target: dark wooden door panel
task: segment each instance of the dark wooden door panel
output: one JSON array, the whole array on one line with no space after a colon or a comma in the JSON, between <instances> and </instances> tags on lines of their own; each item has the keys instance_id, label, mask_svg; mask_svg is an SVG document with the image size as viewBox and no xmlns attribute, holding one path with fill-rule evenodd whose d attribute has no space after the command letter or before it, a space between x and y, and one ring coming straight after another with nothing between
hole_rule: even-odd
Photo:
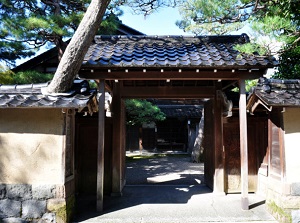
<instances>
[{"instance_id":1,"label":"dark wooden door panel","mask_svg":"<svg viewBox=\"0 0 300 223\"><path fill-rule=\"evenodd\" d=\"M96 194L97 178L97 159L98 137L98 119L94 117L88 118L81 117L77 118L76 129L76 183L76 187L77 193L83 195L87 195ZM112 162L111 164L112 138L112 127L111 120L106 119L105 128L105 136L104 167L105 171L104 176L104 194L111 194L111 181L112 177L111 170Z\"/></svg>"},{"instance_id":2,"label":"dark wooden door panel","mask_svg":"<svg viewBox=\"0 0 300 223\"><path fill-rule=\"evenodd\" d=\"M240 173L241 175L240 154L240 144L239 125L238 118L231 118L232 120L224 124L224 130L223 128L224 136L225 160L225 187L227 193L233 193L241 191L241 180ZM267 128L266 130L267 123L266 119L260 118L252 118L248 120L248 127L247 131L248 137L248 182L249 192L255 192L257 188L257 177L258 169L263 160L267 147Z\"/></svg>"}]
</instances>

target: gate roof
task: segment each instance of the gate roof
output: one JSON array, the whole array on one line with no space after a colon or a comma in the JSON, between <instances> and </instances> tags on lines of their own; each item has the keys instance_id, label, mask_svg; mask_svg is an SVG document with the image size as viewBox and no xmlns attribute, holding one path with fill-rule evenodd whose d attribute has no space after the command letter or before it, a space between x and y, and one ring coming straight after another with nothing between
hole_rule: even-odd
<instances>
[{"instance_id":1,"label":"gate roof","mask_svg":"<svg viewBox=\"0 0 300 223\"><path fill-rule=\"evenodd\" d=\"M96 36L86 55L80 72L80 76L89 78L124 79L132 77L129 71L140 72L145 72L139 75L140 78L149 78L147 75L147 70L157 70L164 69L164 71L173 71L177 69L193 71L199 73L193 78L212 78L221 76L208 74L202 71L213 70L215 74L219 70L228 70L237 69L249 71L250 70L261 71L275 66L277 62L273 57L254 55L247 55L239 53L234 47L238 44L243 44L249 42L249 37L245 34L240 35L216 36L198 36L194 37L184 36ZM113 71L119 71L124 70L123 75L116 75ZM188 75L182 73L181 78L188 78ZM230 76L234 79L239 78L238 76ZM96 72L101 70L101 74Z\"/></svg>"},{"instance_id":2,"label":"gate roof","mask_svg":"<svg viewBox=\"0 0 300 223\"><path fill-rule=\"evenodd\" d=\"M273 67L273 62L267 57L263 57L252 55L246 56L239 53L234 49L234 45L248 43L248 35L242 35L238 36L222 36L190 37L174 36L170 37L136 36L99 36L95 37L94 42L89 49L84 61L84 65L108 66L113 67L194 67L209 68L213 66L217 68L232 67L247 67L251 68L252 66L261 67Z\"/></svg>"},{"instance_id":3,"label":"gate roof","mask_svg":"<svg viewBox=\"0 0 300 223\"><path fill-rule=\"evenodd\" d=\"M87 79L99 79L106 80L106 87L113 89L114 81L121 82L121 93L122 97L132 98L176 98L180 96L182 98L200 98L211 97L215 89L216 81L220 82L222 89L232 87L240 79L255 79L263 76L268 68L272 68L278 63L273 57L267 56L261 56L257 54L247 55L239 52L234 48L238 44L248 43L250 38L245 34L241 35L209 36L100 36L96 36L88 51L85 56L83 63L79 72L79 77Z\"/></svg>"}]
</instances>

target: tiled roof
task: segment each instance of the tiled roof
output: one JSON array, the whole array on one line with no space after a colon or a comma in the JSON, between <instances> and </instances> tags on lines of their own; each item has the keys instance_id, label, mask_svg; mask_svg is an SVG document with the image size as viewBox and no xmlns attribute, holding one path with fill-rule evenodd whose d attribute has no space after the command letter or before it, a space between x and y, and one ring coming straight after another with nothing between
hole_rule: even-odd
<instances>
[{"instance_id":1,"label":"tiled roof","mask_svg":"<svg viewBox=\"0 0 300 223\"><path fill-rule=\"evenodd\" d=\"M147 102L148 101L155 105L159 107L161 111L165 113L167 117L178 118L182 117L187 118L201 118L204 101L200 99L170 99L166 100L162 99L147 99Z\"/></svg>"},{"instance_id":2,"label":"tiled roof","mask_svg":"<svg viewBox=\"0 0 300 223\"><path fill-rule=\"evenodd\" d=\"M51 66L56 68L59 62L57 57L58 55L57 49L58 48L54 47L52 49L48 50L41 54L40 54L33 58L23 63L12 69L15 73L16 72L24 70L32 70L39 66L47 67L47 64L49 67L49 61L54 60L54 61L50 62ZM144 35L143 33L136 30L124 24L119 24L116 31L118 35ZM70 40L69 39L66 43L68 44Z\"/></svg>"},{"instance_id":3,"label":"tiled roof","mask_svg":"<svg viewBox=\"0 0 300 223\"><path fill-rule=\"evenodd\" d=\"M267 105L270 106L300 106L300 80L284 80L272 79L260 78L258 83L253 92L257 97Z\"/></svg>"},{"instance_id":4,"label":"tiled roof","mask_svg":"<svg viewBox=\"0 0 300 223\"><path fill-rule=\"evenodd\" d=\"M96 36L93 43L90 47L84 59L83 66L112 67L196 67L203 68L207 67L211 68L212 66L216 68L229 67L241 68L252 67L272 67L278 63L273 58L264 56L252 55L243 55L233 48L237 44L242 44L249 41L248 36L245 34L232 36L199 36L195 37L183 36Z\"/></svg>"},{"instance_id":5,"label":"tiled roof","mask_svg":"<svg viewBox=\"0 0 300 223\"><path fill-rule=\"evenodd\" d=\"M19 85L0 85L0 108L19 107L40 107L47 108L51 107L60 108L71 108L82 109L88 106L90 102L94 100L94 94L89 92L82 80L79 84L75 80L74 87L72 91L64 94L54 95L42 95L42 89L47 87L48 83L41 84ZM78 93L78 84L82 86L81 93Z\"/></svg>"},{"instance_id":6,"label":"tiled roof","mask_svg":"<svg viewBox=\"0 0 300 223\"><path fill-rule=\"evenodd\" d=\"M194 118L201 118L202 114L202 111L203 107L199 105L158 105L158 106L163 113L165 113L166 117L179 118L179 117Z\"/></svg>"}]
</instances>

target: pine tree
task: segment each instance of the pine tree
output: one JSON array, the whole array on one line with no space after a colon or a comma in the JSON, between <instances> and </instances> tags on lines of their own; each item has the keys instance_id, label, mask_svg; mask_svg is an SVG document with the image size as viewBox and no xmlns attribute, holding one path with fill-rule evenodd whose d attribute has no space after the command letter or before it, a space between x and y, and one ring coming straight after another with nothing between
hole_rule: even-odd
<instances>
[{"instance_id":1,"label":"pine tree","mask_svg":"<svg viewBox=\"0 0 300 223\"><path fill-rule=\"evenodd\" d=\"M51 47L54 45L58 50L58 59L60 60L67 45L66 39L67 40L72 37L85 13L89 4L90 0L76 0L72 1L66 0L62 0L58 1L54 0L45 0L41 1L33 0L1 0L0 9L0 62L5 62L9 65L14 65L15 60L34 55L42 46ZM98 26L107 34L110 34L114 32L120 22L117 18L122 13L115 4L106 11L105 20L101 27L99 22Z\"/></svg>"},{"instance_id":2,"label":"pine tree","mask_svg":"<svg viewBox=\"0 0 300 223\"><path fill-rule=\"evenodd\" d=\"M178 26L186 31L198 34L228 34L233 31L237 30L246 25L250 27L254 32L252 43L242 46L236 48L243 53L255 53L267 55L280 54L280 59L279 72L276 77L285 78L300 78L299 68L300 66L300 61L292 58L299 58L300 46L300 1L296 0L227 0L220 1L215 0L188 0L183 3L179 9L183 19L177 22ZM274 41L281 43L281 47L275 46ZM269 38L261 38L266 35Z\"/></svg>"}]
</instances>

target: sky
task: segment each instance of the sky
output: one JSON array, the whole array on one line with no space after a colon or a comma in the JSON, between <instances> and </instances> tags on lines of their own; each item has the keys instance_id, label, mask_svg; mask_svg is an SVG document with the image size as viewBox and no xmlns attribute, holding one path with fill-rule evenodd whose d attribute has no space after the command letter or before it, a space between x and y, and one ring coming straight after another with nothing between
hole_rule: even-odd
<instances>
[{"instance_id":1,"label":"sky","mask_svg":"<svg viewBox=\"0 0 300 223\"><path fill-rule=\"evenodd\" d=\"M145 18L143 15L135 15L130 8L126 7L122 7L124 14L120 18L122 23L143 33L147 35L192 35L194 34L184 32L183 30L178 28L175 23L176 21L181 19L178 9L169 7L162 8L150 15ZM250 31L248 27L246 27L236 32L232 32L233 35L238 34L246 33L250 36Z\"/></svg>"},{"instance_id":2,"label":"sky","mask_svg":"<svg viewBox=\"0 0 300 223\"><path fill-rule=\"evenodd\" d=\"M147 35L189 35L175 25L175 22L181 18L179 14L178 9L170 8L164 8L146 17L146 18L142 15L136 15L132 12L130 8L126 7L121 8L125 12L121 18L122 23ZM17 60L15 65L18 65L30 59L31 58L24 58L26 59ZM34 57L42 53L48 49L44 48L37 53Z\"/></svg>"},{"instance_id":3,"label":"sky","mask_svg":"<svg viewBox=\"0 0 300 223\"><path fill-rule=\"evenodd\" d=\"M123 24L124 24L143 33L147 35L193 35L190 33L186 33L181 29L176 26L175 22L181 18L178 9L169 7L161 8L158 12L154 12L154 13L146 17L143 15L137 15L133 13L131 8L127 7L122 7L124 14L120 18ZM30 59L29 57L25 59L17 60L16 66ZM36 56L42 53L48 49L44 48L38 52L35 56ZM232 34L240 34L246 31L244 30Z\"/></svg>"},{"instance_id":4,"label":"sky","mask_svg":"<svg viewBox=\"0 0 300 223\"><path fill-rule=\"evenodd\" d=\"M180 20L180 15L178 9L172 8L163 8L156 12L146 17L143 15L134 15L131 9L127 7L121 8L124 12L123 16L120 17L122 23L143 33L147 35L190 35L179 28L175 25L175 21Z\"/></svg>"}]
</instances>

